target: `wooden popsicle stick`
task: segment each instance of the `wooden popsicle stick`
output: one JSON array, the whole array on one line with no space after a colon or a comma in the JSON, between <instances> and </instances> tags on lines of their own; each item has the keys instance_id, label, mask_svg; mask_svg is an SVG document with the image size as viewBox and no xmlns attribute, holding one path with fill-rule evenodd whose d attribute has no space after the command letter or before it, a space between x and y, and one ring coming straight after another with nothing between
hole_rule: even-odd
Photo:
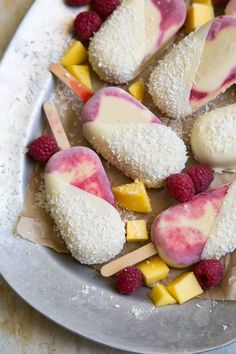
<instances>
[{"instance_id":1,"label":"wooden popsicle stick","mask_svg":"<svg viewBox=\"0 0 236 354\"><path fill-rule=\"evenodd\" d=\"M93 92L91 91L84 85L66 70L61 64L57 63L50 65L50 71L60 80L68 87L78 96L80 97L82 101L86 102L93 94Z\"/></svg>"},{"instance_id":2,"label":"wooden popsicle stick","mask_svg":"<svg viewBox=\"0 0 236 354\"><path fill-rule=\"evenodd\" d=\"M105 277L109 277L115 274L126 267L134 265L158 253L156 248L152 242L132 252L114 260L108 263L101 268L101 274Z\"/></svg>"},{"instance_id":3,"label":"wooden popsicle stick","mask_svg":"<svg viewBox=\"0 0 236 354\"><path fill-rule=\"evenodd\" d=\"M60 150L64 150L70 148L70 144L67 137L61 122L59 115L55 106L54 103L47 101L43 106L45 113L51 129L56 140L58 146Z\"/></svg>"}]
</instances>

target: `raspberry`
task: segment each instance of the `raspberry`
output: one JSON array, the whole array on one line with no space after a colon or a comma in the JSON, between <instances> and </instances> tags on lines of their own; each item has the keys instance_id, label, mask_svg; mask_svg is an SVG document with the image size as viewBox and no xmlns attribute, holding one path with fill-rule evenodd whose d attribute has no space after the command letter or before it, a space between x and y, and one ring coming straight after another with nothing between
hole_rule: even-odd
<instances>
[{"instance_id":1,"label":"raspberry","mask_svg":"<svg viewBox=\"0 0 236 354\"><path fill-rule=\"evenodd\" d=\"M167 180L167 188L171 196L175 198L177 201L181 202L185 202L189 200L194 196L195 192L193 183L191 179L187 174L183 173L177 173L179 174L174 174L168 177Z\"/></svg>"},{"instance_id":2,"label":"raspberry","mask_svg":"<svg viewBox=\"0 0 236 354\"><path fill-rule=\"evenodd\" d=\"M199 262L194 268L194 273L200 285L203 289L208 289L215 286L219 283L222 278L223 274L223 269L222 265L219 260L212 259L210 260L204 260Z\"/></svg>"},{"instance_id":3,"label":"raspberry","mask_svg":"<svg viewBox=\"0 0 236 354\"><path fill-rule=\"evenodd\" d=\"M47 162L49 158L53 155L58 151L58 147L56 141L54 137L45 135L38 138L31 143L28 147L28 153L36 160L43 162Z\"/></svg>"},{"instance_id":4,"label":"raspberry","mask_svg":"<svg viewBox=\"0 0 236 354\"><path fill-rule=\"evenodd\" d=\"M75 7L83 6L88 4L92 1L90 0L67 0L68 5Z\"/></svg>"},{"instance_id":5,"label":"raspberry","mask_svg":"<svg viewBox=\"0 0 236 354\"><path fill-rule=\"evenodd\" d=\"M142 275L139 269L135 267L128 267L123 270L117 274L116 279L116 285L119 293L129 295L135 292L136 290L142 286Z\"/></svg>"},{"instance_id":6,"label":"raspberry","mask_svg":"<svg viewBox=\"0 0 236 354\"><path fill-rule=\"evenodd\" d=\"M92 7L95 12L101 17L104 19L111 15L114 10L120 5L120 0L93 0L92 3Z\"/></svg>"},{"instance_id":7,"label":"raspberry","mask_svg":"<svg viewBox=\"0 0 236 354\"><path fill-rule=\"evenodd\" d=\"M214 174L212 170L208 167L204 165L195 165L185 172L189 175L193 182L196 194L206 191L206 190L214 179Z\"/></svg>"},{"instance_id":8,"label":"raspberry","mask_svg":"<svg viewBox=\"0 0 236 354\"><path fill-rule=\"evenodd\" d=\"M93 11L86 11L77 15L77 16L74 21L74 28L76 33L82 41L86 41L92 37L94 33L98 31L101 25L101 20L99 16Z\"/></svg>"}]
</instances>

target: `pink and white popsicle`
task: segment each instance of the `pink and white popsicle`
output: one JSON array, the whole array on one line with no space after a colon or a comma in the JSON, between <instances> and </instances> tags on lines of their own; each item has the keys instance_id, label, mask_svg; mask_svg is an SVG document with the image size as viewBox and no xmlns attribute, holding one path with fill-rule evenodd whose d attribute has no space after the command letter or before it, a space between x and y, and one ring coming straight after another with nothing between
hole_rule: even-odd
<instances>
[{"instance_id":1,"label":"pink and white popsicle","mask_svg":"<svg viewBox=\"0 0 236 354\"><path fill-rule=\"evenodd\" d=\"M163 212L154 220L151 232L153 242L157 248L159 254L166 263L175 268L181 268L189 266L200 261L202 253L214 224L219 213L229 188L228 184L198 195L191 200L189 202L172 207Z\"/></svg>"},{"instance_id":2,"label":"pink and white popsicle","mask_svg":"<svg viewBox=\"0 0 236 354\"><path fill-rule=\"evenodd\" d=\"M186 3L182 0L124 0L114 13L113 13L91 40L89 48L89 60L94 70L96 71L100 78L110 83L117 84L128 82L134 78L143 68L144 64L152 58L178 31L182 26L185 20L186 14Z\"/></svg>"},{"instance_id":3,"label":"pink and white popsicle","mask_svg":"<svg viewBox=\"0 0 236 354\"><path fill-rule=\"evenodd\" d=\"M117 255L122 250L125 240L125 227L116 208L115 202L107 176L100 160L96 153L85 147L75 147L69 148L69 143L65 134L55 107L52 103L46 103L44 107L47 117L59 147L63 146L65 150L58 152L50 158L46 166L45 173L45 179L46 195L51 214L69 250L76 259L82 263L89 264L94 264L106 262Z\"/></svg>"},{"instance_id":4,"label":"pink and white popsicle","mask_svg":"<svg viewBox=\"0 0 236 354\"><path fill-rule=\"evenodd\" d=\"M232 252L236 249L236 181L231 184L220 186L216 188L195 196L193 199L183 204L177 205L166 210L157 216L153 223L151 230L152 242L103 266L101 272L103 276L108 277L129 266L134 265L158 253L167 264L175 268L182 268L187 267L196 263L203 259L220 258L226 254Z\"/></svg>"},{"instance_id":5,"label":"pink and white popsicle","mask_svg":"<svg viewBox=\"0 0 236 354\"><path fill-rule=\"evenodd\" d=\"M83 134L90 143L103 157L129 177L135 180L136 178L140 179L149 187L154 188L158 188L162 186L165 179L172 173L180 172L184 167L187 159L186 148L183 142L172 129L163 124L156 116L139 102L122 89L114 87L109 87L99 91L85 104L81 115L81 119L83 126Z\"/></svg>"},{"instance_id":6,"label":"pink and white popsicle","mask_svg":"<svg viewBox=\"0 0 236 354\"><path fill-rule=\"evenodd\" d=\"M149 85L149 90L155 103L163 113L175 118L184 117L191 114L223 92L229 87L236 82L236 18L232 16L220 16L197 30L186 37L166 55L153 72L150 78Z\"/></svg>"}]
</instances>

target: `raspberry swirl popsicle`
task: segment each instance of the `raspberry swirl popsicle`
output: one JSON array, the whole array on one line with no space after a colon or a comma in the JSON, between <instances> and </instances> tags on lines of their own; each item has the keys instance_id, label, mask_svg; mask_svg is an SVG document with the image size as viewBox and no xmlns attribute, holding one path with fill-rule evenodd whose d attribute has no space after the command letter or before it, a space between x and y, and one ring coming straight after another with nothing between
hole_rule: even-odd
<instances>
[{"instance_id":1,"label":"raspberry swirl popsicle","mask_svg":"<svg viewBox=\"0 0 236 354\"><path fill-rule=\"evenodd\" d=\"M115 202L111 190L109 182L100 160L96 154L91 150L84 147L72 147L72 148L59 152L52 156L46 166L45 177L46 193L51 213L69 250L76 259L82 263L87 264L97 264L106 262L117 255L122 250L125 240L125 227L115 206Z\"/></svg>"},{"instance_id":2,"label":"raspberry swirl popsicle","mask_svg":"<svg viewBox=\"0 0 236 354\"><path fill-rule=\"evenodd\" d=\"M191 200L189 202L172 207L163 212L154 220L151 231L153 242L157 248L159 254L167 264L175 268L184 268L200 261L203 251L209 236L219 214L229 189L229 185L225 185L196 196Z\"/></svg>"},{"instance_id":3,"label":"raspberry swirl popsicle","mask_svg":"<svg viewBox=\"0 0 236 354\"><path fill-rule=\"evenodd\" d=\"M173 130L165 125L150 111L139 102L122 89L114 87L109 87L98 91L85 105L82 112L81 118L83 126L83 134L90 143L104 158L130 178L142 180L147 187L154 188L158 188L162 186L165 180L170 174L180 172L185 166L187 155L185 144L176 134Z\"/></svg>"},{"instance_id":4,"label":"raspberry swirl popsicle","mask_svg":"<svg viewBox=\"0 0 236 354\"><path fill-rule=\"evenodd\" d=\"M177 32L182 26L185 20L186 14L186 6L184 0L124 0L120 6L114 12L103 25L99 31L95 34L90 43L89 50L89 60L94 70L96 71L100 78L110 83L120 84L128 82L137 76L143 68L144 64L152 58Z\"/></svg>"},{"instance_id":5,"label":"raspberry swirl popsicle","mask_svg":"<svg viewBox=\"0 0 236 354\"><path fill-rule=\"evenodd\" d=\"M222 92L236 82L236 18L232 16L220 16L200 28L186 37L166 55L153 72L150 78L149 85L149 91L153 98L154 102L162 112L173 118L181 118L191 114L213 99Z\"/></svg>"}]
</instances>

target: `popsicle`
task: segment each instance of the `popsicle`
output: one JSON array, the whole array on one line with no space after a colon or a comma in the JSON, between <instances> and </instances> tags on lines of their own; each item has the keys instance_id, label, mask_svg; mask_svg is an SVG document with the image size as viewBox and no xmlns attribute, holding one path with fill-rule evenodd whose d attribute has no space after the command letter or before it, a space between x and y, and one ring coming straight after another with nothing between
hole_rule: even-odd
<instances>
[{"instance_id":1,"label":"popsicle","mask_svg":"<svg viewBox=\"0 0 236 354\"><path fill-rule=\"evenodd\" d=\"M225 10L225 14L227 15L236 16L236 0L230 0L227 5Z\"/></svg>"},{"instance_id":2,"label":"popsicle","mask_svg":"<svg viewBox=\"0 0 236 354\"><path fill-rule=\"evenodd\" d=\"M137 100L122 89L114 87L111 87L102 89L86 102L82 111L81 118L83 126L83 133L86 138L99 154L129 177L133 179L140 179L147 187L158 188L162 186L164 181L170 174L179 172L184 168L187 158L186 148L184 143L176 134L173 130L165 125L145 107Z\"/></svg>"},{"instance_id":3,"label":"popsicle","mask_svg":"<svg viewBox=\"0 0 236 354\"><path fill-rule=\"evenodd\" d=\"M236 248L236 180L230 186L227 194L213 227L208 238L201 257L203 259L219 259L223 256L234 251Z\"/></svg>"},{"instance_id":4,"label":"popsicle","mask_svg":"<svg viewBox=\"0 0 236 354\"><path fill-rule=\"evenodd\" d=\"M125 83L131 80L137 76L149 60L166 45L171 38L177 33L184 23L186 15L186 6L184 0L170 0L166 1L154 0L124 0L121 5L117 8L91 40L89 47L89 60L93 68L102 80L115 84Z\"/></svg>"},{"instance_id":5,"label":"popsicle","mask_svg":"<svg viewBox=\"0 0 236 354\"><path fill-rule=\"evenodd\" d=\"M173 118L180 118L188 116L207 103L236 82L236 18L232 16L220 16L208 23L186 37L167 54L154 70L151 75L149 82L149 91L157 107L164 113Z\"/></svg>"},{"instance_id":6,"label":"popsicle","mask_svg":"<svg viewBox=\"0 0 236 354\"><path fill-rule=\"evenodd\" d=\"M200 162L209 165L217 171L221 171L236 172L236 140L235 136L236 128L236 104L232 104L212 111L198 118L194 124L191 135L191 145L194 156Z\"/></svg>"},{"instance_id":7,"label":"popsicle","mask_svg":"<svg viewBox=\"0 0 236 354\"><path fill-rule=\"evenodd\" d=\"M46 195L51 214L72 256L82 263L87 264L96 264L105 262L116 256L122 250L125 240L125 227L115 206L115 202L113 197L108 179L98 156L91 150L85 147L75 147L69 148L68 142L63 145L68 148L53 155L46 165L45 174L45 179ZM46 103L44 107L46 113L52 129L59 146L65 134L54 106L50 103Z\"/></svg>"},{"instance_id":8,"label":"popsicle","mask_svg":"<svg viewBox=\"0 0 236 354\"><path fill-rule=\"evenodd\" d=\"M200 261L204 249L211 231L217 221L217 216L221 214L221 209L226 198L231 198L232 192L227 184L197 195L188 202L174 206L166 210L157 216L153 223L151 230L151 235L153 243L148 244L103 266L101 270L101 274L106 277L110 276L122 269L138 263L147 258L159 253L159 256L170 266L176 268L181 268L189 266ZM230 237L235 239L235 229L230 227L231 231Z\"/></svg>"}]
</instances>

